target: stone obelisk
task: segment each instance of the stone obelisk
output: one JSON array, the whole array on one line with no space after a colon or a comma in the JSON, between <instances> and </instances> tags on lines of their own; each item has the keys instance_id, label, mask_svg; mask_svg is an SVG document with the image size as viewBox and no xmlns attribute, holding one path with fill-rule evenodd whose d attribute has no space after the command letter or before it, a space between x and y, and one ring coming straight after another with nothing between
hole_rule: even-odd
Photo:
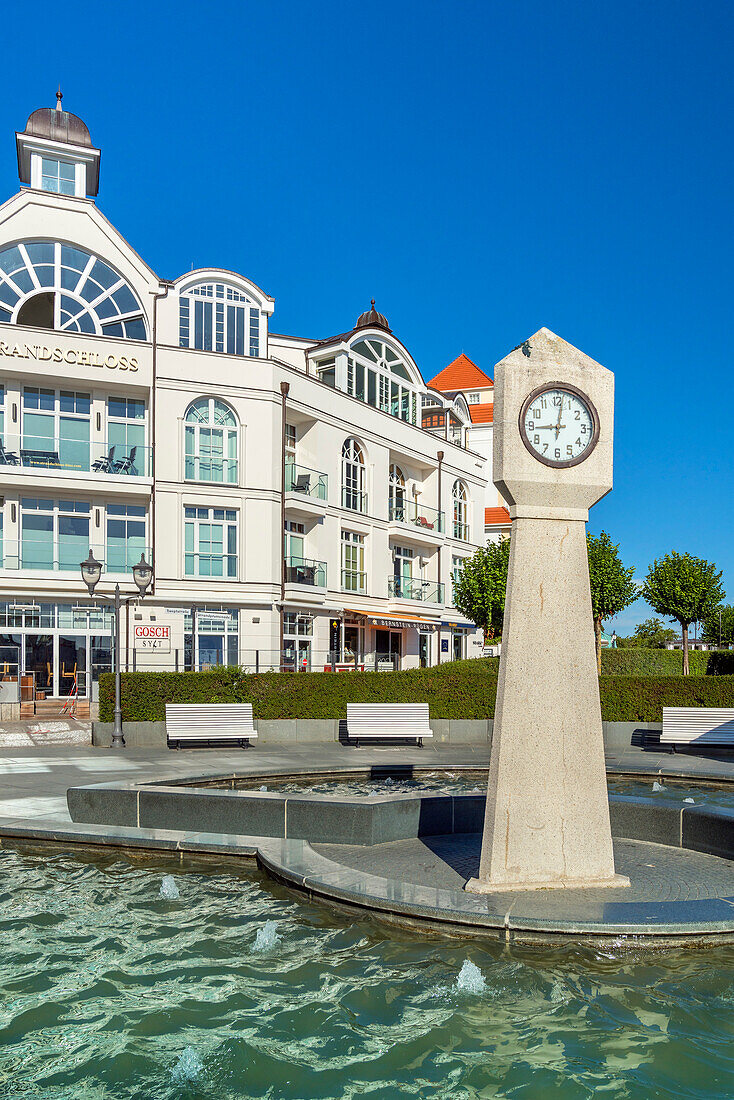
<instances>
[{"instance_id":1,"label":"stone obelisk","mask_svg":"<svg viewBox=\"0 0 734 1100\"><path fill-rule=\"evenodd\" d=\"M629 885L629 880L615 874L609 814L586 544L587 510L612 488L614 379L612 373L546 329L542 329L495 367L494 481L509 506L512 525L509 569L480 872L465 888L476 893L526 889Z\"/></svg>"}]
</instances>

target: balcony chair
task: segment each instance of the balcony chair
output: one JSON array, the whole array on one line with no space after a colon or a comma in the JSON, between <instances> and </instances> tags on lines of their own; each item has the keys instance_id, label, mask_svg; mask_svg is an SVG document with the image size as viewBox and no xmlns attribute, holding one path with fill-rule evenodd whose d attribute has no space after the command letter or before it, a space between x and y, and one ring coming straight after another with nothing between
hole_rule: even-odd
<instances>
[{"instance_id":1,"label":"balcony chair","mask_svg":"<svg viewBox=\"0 0 734 1100\"><path fill-rule=\"evenodd\" d=\"M309 493L310 489L310 474L301 474L296 477L292 487L292 491L305 493Z\"/></svg>"},{"instance_id":2,"label":"balcony chair","mask_svg":"<svg viewBox=\"0 0 734 1100\"><path fill-rule=\"evenodd\" d=\"M0 443L0 464L11 465L16 466L20 464L19 456L14 452L6 451L1 440Z\"/></svg>"},{"instance_id":3,"label":"balcony chair","mask_svg":"<svg viewBox=\"0 0 734 1100\"><path fill-rule=\"evenodd\" d=\"M114 465L113 473L121 474L137 476L138 472L134 464L137 450L137 446L134 446L128 455Z\"/></svg>"},{"instance_id":4,"label":"balcony chair","mask_svg":"<svg viewBox=\"0 0 734 1100\"><path fill-rule=\"evenodd\" d=\"M99 472L112 473L114 470L114 455L116 447L113 445L109 450L106 456L102 456L93 463L91 469L95 472Z\"/></svg>"}]
</instances>

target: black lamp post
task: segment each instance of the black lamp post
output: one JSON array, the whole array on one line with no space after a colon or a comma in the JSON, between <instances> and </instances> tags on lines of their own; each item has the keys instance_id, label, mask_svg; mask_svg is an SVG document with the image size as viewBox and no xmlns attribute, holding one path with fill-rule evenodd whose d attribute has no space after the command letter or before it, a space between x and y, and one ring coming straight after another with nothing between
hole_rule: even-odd
<instances>
[{"instance_id":1,"label":"black lamp post","mask_svg":"<svg viewBox=\"0 0 734 1100\"><path fill-rule=\"evenodd\" d=\"M112 604L114 611L114 654L115 700L113 734L111 747L115 749L124 748L125 744L122 727L121 712L121 671L120 648L120 611L122 606L144 597L153 579L153 570L141 553L141 560L132 567L133 578L140 595L122 600L119 583L115 584L114 597L97 596L96 599ZM82 577L89 590L90 596L94 596L95 589L101 577L102 564L95 559L90 548L89 557L80 566Z\"/></svg>"}]
</instances>

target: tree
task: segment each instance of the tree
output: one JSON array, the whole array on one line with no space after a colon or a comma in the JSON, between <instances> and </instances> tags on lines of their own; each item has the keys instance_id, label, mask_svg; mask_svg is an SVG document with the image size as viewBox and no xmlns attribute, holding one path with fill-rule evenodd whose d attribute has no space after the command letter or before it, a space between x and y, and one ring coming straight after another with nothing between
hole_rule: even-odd
<instances>
[{"instance_id":1,"label":"tree","mask_svg":"<svg viewBox=\"0 0 734 1100\"><path fill-rule=\"evenodd\" d=\"M493 638L496 632L502 630L509 557L510 539L506 538L497 543L488 543L486 547L478 549L470 558L466 559L453 584L453 601L456 608L483 630L485 640Z\"/></svg>"},{"instance_id":2,"label":"tree","mask_svg":"<svg viewBox=\"0 0 734 1100\"><path fill-rule=\"evenodd\" d=\"M734 645L734 605L721 605L712 609L704 618L702 638L705 642L717 645Z\"/></svg>"},{"instance_id":3,"label":"tree","mask_svg":"<svg viewBox=\"0 0 734 1100\"><path fill-rule=\"evenodd\" d=\"M675 641L677 636L675 631L664 626L662 620L655 618L649 618L636 626L633 635L625 641L628 646L646 648L664 648L666 643Z\"/></svg>"},{"instance_id":4,"label":"tree","mask_svg":"<svg viewBox=\"0 0 734 1100\"><path fill-rule=\"evenodd\" d=\"M618 554L618 545L613 544L608 534L602 531L598 538L587 533L587 547L598 673L601 674L601 634L603 621L619 613L637 599L639 594L637 586L632 579L635 569L624 567Z\"/></svg>"},{"instance_id":5,"label":"tree","mask_svg":"<svg viewBox=\"0 0 734 1100\"><path fill-rule=\"evenodd\" d=\"M722 573L717 571L714 563L687 554L680 554L674 551L660 559L656 559L650 567L642 591L643 597L658 614L678 622L681 626L683 641L683 676L689 675L688 628L692 623L704 620L723 599L724 595L721 583Z\"/></svg>"}]
</instances>

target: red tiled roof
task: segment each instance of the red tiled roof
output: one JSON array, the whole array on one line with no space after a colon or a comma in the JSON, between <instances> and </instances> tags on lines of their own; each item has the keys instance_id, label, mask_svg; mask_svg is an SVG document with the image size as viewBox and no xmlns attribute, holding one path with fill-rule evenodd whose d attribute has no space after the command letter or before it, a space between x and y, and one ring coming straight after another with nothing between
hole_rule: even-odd
<instances>
[{"instance_id":1,"label":"red tiled roof","mask_svg":"<svg viewBox=\"0 0 734 1100\"><path fill-rule=\"evenodd\" d=\"M495 507L491 508L485 508L485 527L495 525L510 525L510 520L509 511L504 507Z\"/></svg>"},{"instance_id":2,"label":"red tiled roof","mask_svg":"<svg viewBox=\"0 0 734 1100\"><path fill-rule=\"evenodd\" d=\"M463 353L429 381L429 385L443 392L493 386L493 380L485 373Z\"/></svg>"},{"instance_id":3,"label":"red tiled roof","mask_svg":"<svg viewBox=\"0 0 734 1100\"><path fill-rule=\"evenodd\" d=\"M472 424L489 424L493 423L493 403L481 403L477 404L472 404L468 405Z\"/></svg>"}]
</instances>

